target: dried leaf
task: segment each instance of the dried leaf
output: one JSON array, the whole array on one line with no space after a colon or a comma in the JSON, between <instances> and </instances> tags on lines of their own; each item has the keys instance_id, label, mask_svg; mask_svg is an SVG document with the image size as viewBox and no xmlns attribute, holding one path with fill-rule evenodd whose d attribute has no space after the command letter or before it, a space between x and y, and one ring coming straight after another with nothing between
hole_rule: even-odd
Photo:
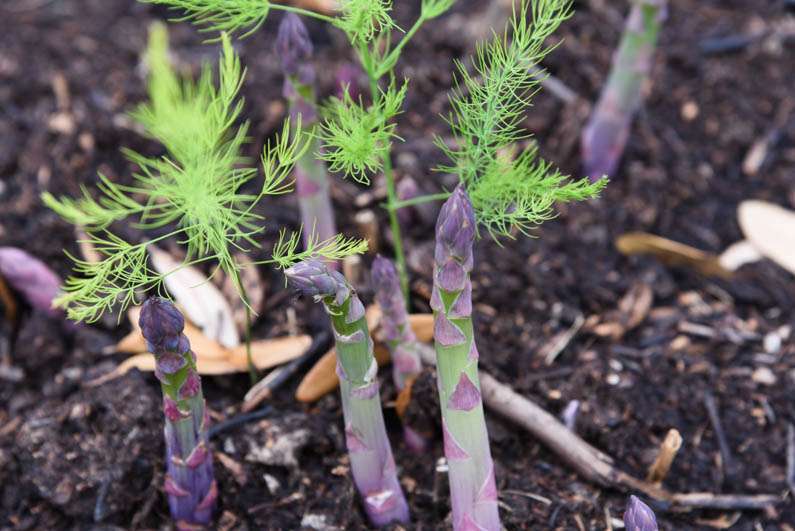
<instances>
[{"instance_id":1,"label":"dried leaf","mask_svg":"<svg viewBox=\"0 0 795 531\"><path fill-rule=\"evenodd\" d=\"M712 254L675 241L647 233L635 232L622 235L616 241L616 247L621 253L629 256L644 254L651 254L668 266L687 266L706 276L713 276L728 278L732 276L732 272L721 266L717 256Z\"/></svg>"},{"instance_id":2,"label":"dried leaf","mask_svg":"<svg viewBox=\"0 0 795 531\"><path fill-rule=\"evenodd\" d=\"M265 295L265 287L256 267L248 256L244 253L235 253L235 261L242 266L240 273L240 279L249 301L251 309L255 315L259 313L263 307ZM231 302L233 319L239 333L244 334L247 326L246 307L240 296L232 278L220 271L215 277L216 283L227 300Z\"/></svg>"},{"instance_id":3,"label":"dried leaf","mask_svg":"<svg viewBox=\"0 0 795 531\"><path fill-rule=\"evenodd\" d=\"M747 240L741 240L731 245L723 251L719 257L719 262L721 266L730 271L735 271L746 264L756 262L762 259L763 257L751 241Z\"/></svg>"},{"instance_id":4,"label":"dried leaf","mask_svg":"<svg viewBox=\"0 0 795 531\"><path fill-rule=\"evenodd\" d=\"M795 275L795 212L767 202L758 200L749 200L741 203L738 208L738 221L742 231L745 236L763 256L773 261Z\"/></svg>"},{"instance_id":5,"label":"dried leaf","mask_svg":"<svg viewBox=\"0 0 795 531\"><path fill-rule=\"evenodd\" d=\"M644 321L650 310L653 302L653 293L650 286L642 282L636 282L619 301L618 309L607 313L601 323L594 325L591 331L598 336L611 338L617 340Z\"/></svg>"},{"instance_id":6,"label":"dried leaf","mask_svg":"<svg viewBox=\"0 0 795 531\"><path fill-rule=\"evenodd\" d=\"M219 290L197 269L189 266L183 267L166 252L153 245L148 245L152 267L162 274L172 272L165 277L165 284L168 289L182 309L186 317L199 327L208 338L218 341L222 345L229 348L234 347L240 344L239 336L234 321L231 307Z\"/></svg>"},{"instance_id":7,"label":"dried leaf","mask_svg":"<svg viewBox=\"0 0 795 531\"><path fill-rule=\"evenodd\" d=\"M60 293L61 279L44 263L21 249L14 247L0 247L0 273L4 278L9 286L18 292L33 307L53 317L61 317L64 313L59 309L53 307L53 301Z\"/></svg>"},{"instance_id":8,"label":"dried leaf","mask_svg":"<svg viewBox=\"0 0 795 531\"><path fill-rule=\"evenodd\" d=\"M339 386L339 380L336 373L336 351L332 348L311 368L300 383L295 396L298 401L310 403L315 401ZM409 321L420 342L430 342L433 337L433 314L410 314ZM379 335L376 329L382 313L377 306L373 305L367 308L366 315L368 325L376 340ZM374 344L374 354L379 365L387 364L390 358L388 350L381 342Z\"/></svg>"},{"instance_id":9,"label":"dried leaf","mask_svg":"<svg viewBox=\"0 0 795 531\"><path fill-rule=\"evenodd\" d=\"M185 326L184 333L189 340L192 349L198 358L213 359L227 359L231 356L230 352L218 343L208 338L197 328L186 321ZM147 350L146 342L139 329L136 326L128 335L123 338L114 346L106 350L106 353L133 353L145 351Z\"/></svg>"},{"instance_id":10,"label":"dried leaf","mask_svg":"<svg viewBox=\"0 0 795 531\"><path fill-rule=\"evenodd\" d=\"M299 335L280 338L258 340L251 343L251 350L253 363L259 369L267 369L290 361L302 355L309 347L312 341L309 335ZM242 369L247 369L247 358L245 345L240 345L230 350L229 360Z\"/></svg>"},{"instance_id":11,"label":"dried leaf","mask_svg":"<svg viewBox=\"0 0 795 531\"><path fill-rule=\"evenodd\" d=\"M311 337L302 335L256 341L252 343L252 358L255 365L260 370L267 369L299 357L311 345ZM229 355L225 358L214 358L197 355L197 371L203 375L218 375L248 372L248 367L245 352L245 346L223 351ZM145 352L128 358L115 369L109 373L85 384L91 386L101 385L122 375L134 368L147 372L152 372L155 368L155 360L152 354Z\"/></svg>"}]
</instances>

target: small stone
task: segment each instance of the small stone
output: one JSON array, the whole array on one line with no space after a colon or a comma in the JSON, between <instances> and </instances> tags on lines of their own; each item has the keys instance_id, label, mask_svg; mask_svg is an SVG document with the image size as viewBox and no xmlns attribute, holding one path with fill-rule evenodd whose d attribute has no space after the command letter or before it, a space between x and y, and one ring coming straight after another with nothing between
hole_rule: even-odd
<instances>
[{"instance_id":1,"label":"small stone","mask_svg":"<svg viewBox=\"0 0 795 531\"><path fill-rule=\"evenodd\" d=\"M680 111L682 118L686 121L690 122L697 118L699 114L700 110L697 104L693 101L688 101L683 104Z\"/></svg>"},{"instance_id":2,"label":"small stone","mask_svg":"<svg viewBox=\"0 0 795 531\"><path fill-rule=\"evenodd\" d=\"M773 385L777 382L777 378L771 369L767 367L759 367L753 372L752 376L752 380L757 383L764 385Z\"/></svg>"},{"instance_id":3,"label":"small stone","mask_svg":"<svg viewBox=\"0 0 795 531\"><path fill-rule=\"evenodd\" d=\"M307 528L322 531L330 531L340 529L337 527L327 523L327 517L324 515L307 513L303 517L301 523L301 528Z\"/></svg>"},{"instance_id":4,"label":"small stone","mask_svg":"<svg viewBox=\"0 0 795 531\"><path fill-rule=\"evenodd\" d=\"M780 335L776 332L772 332L765 335L763 342L764 349L767 353L771 354L775 354L779 352L782 345L782 339Z\"/></svg>"},{"instance_id":5,"label":"small stone","mask_svg":"<svg viewBox=\"0 0 795 531\"><path fill-rule=\"evenodd\" d=\"M269 474L264 474L263 477L267 485L268 489L271 494L274 494L282 488L281 484L277 478Z\"/></svg>"},{"instance_id":6,"label":"small stone","mask_svg":"<svg viewBox=\"0 0 795 531\"><path fill-rule=\"evenodd\" d=\"M606 378L606 382L610 385L615 386L619 384L620 382L620 377L619 375L614 373L609 373Z\"/></svg>"}]
</instances>

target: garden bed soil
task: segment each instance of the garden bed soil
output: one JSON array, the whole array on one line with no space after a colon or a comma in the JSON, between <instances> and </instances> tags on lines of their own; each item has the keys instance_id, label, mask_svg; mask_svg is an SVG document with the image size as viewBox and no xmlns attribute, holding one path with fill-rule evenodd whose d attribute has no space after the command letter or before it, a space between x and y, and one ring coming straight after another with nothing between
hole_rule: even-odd
<instances>
[{"instance_id":1,"label":"garden bed soil","mask_svg":"<svg viewBox=\"0 0 795 531\"><path fill-rule=\"evenodd\" d=\"M795 512L786 482L787 426L795 421L795 345L774 340L794 324L795 281L769 261L746 265L732 281L705 278L685 268L666 268L650 257L624 257L614 248L614 239L627 231L649 231L716 253L741 238L734 211L741 200L755 197L795 208L795 127L783 127L759 174L743 174L742 162L752 143L768 134L795 96L793 17L783 1L672 1L654 67L654 84L634 127L623 165L599 200L567 207L531 239L477 244L473 294L481 368L556 415L573 399L581 402L576 431L591 444L611 455L622 470L643 478L667 430L677 427L685 442L664 485L670 490L783 494L782 503L766 512L660 512L661 529L711 529L737 518L732 529L795 530ZM2 361L24 371L22 381L0 380L0 529L122 529L167 527L169 518L162 488L164 454L159 390L153 376L135 371L98 387L83 385L124 358L100 353L127 331L113 322L75 329L28 311L16 331L0 330ZM40 204L39 193L76 194L101 171L113 179L129 180L132 169L119 150L124 146L155 155L160 148L138 135L126 113L146 97L141 59L148 23L168 17L165 10L129 0L20 0L0 4L0 242L29 250L65 277L71 267L62 250L77 253L73 229ZM367 527L351 483L341 428L340 400L334 393L309 406L295 402L295 380L275 394L266 417L221 431L212 438L221 495L216 529L358 529ZM544 446L493 414L488 418L504 525L509 529L607 529L621 515L628 494L587 484ZM447 178L429 170L443 159L429 140L447 129L438 114L445 111L453 59L470 52L473 35L485 35L484 21L494 14L491 2L460 1L451 14L428 24L408 47L397 71L412 80L394 159L398 177L410 175L432 192ZM543 64L586 101L595 101L621 30L624 2L577 1L577 13L557 35L565 39ZM414 456L400 442L391 383L381 385L401 479L410 499L414 529L439 529L448 524L449 500L439 438L428 453ZM236 44L249 73L243 87L254 155L285 115L278 61L273 52L276 16L254 35ZM543 91L525 121L545 156L569 173L578 174L577 138L585 115L583 103L567 105ZM262 269L267 286L266 307L255 327L256 337L284 335L290 328L286 308L295 307L299 328L311 333L322 322L311 302L286 294L280 274ZM428 311L432 220L415 222L408 234L415 311ZM340 35L312 22L322 93L333 92L335 69L352 60ZM248 385L246 376L204 378L207 401L216 422L235 416ZM173 51L181 68L195 73L203 60L214 60L217 50L186 24L170 25ZM408 414L430 430L439 429L431 369L419 379ZM254 256L266 256L279 225L299 222L293 197L263 205L270 227ZM360 186L334 179L334 200L341 227L354 234L353 213L363 203ZM630 289L652 299L632 330L613 313ZM543 349L582 314L586 326L548 366ZM722 459L715 427L705 409L705 393L714 398L732 460ZM397 19L406 26L417 13L417 2L396 7ZM596 335L592 323L614 321L612 336ZM757 36L721 51L721 37ZM137 242L145 235L126 225L117 230ZM382 184L376 181L370 206L376 209ZM366 301L372 298L366 277L360 289ZM381 251L391 254L385 235Z\"/></svg>"}]
</instances>

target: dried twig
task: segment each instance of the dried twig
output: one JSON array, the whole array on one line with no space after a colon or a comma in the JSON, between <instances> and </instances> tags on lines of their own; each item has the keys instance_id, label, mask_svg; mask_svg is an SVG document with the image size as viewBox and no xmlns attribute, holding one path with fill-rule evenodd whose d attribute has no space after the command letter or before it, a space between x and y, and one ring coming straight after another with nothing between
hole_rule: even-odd
<instances>
[{"instance_id":1,"label":"dried twig","mask_svg":"<svg viewBox=\"0 0 795 531\"><path fill-rule=\"evenodd\" d=\"M675 458L682 444L682 438L677 429L670 429L660 447L658 455L651 467L647 476L647 482L660 486L666 477Z\"/></svg>"},{"instance_id":2,"label":"dried twig","mask_svg":"<svg viewBox=\"0 0 795 531\"><path fill-rule=\"evenodd\" d=\"M669 510L713 509L734 510L761 510L780 502L780 497L775 495L757 495L697 493L673 493L643 480L638 479L622 471L615 466L611 457L592 446L569 430L551 414L486 373L481 371L479 375L483 400L486 406L524 428L549 449L555 453L585 479L603 487L617 488L624 491L639 492L657 501L659 507ZM433 365L435 358L432 350L423 347L421 356L426 363Z\"/></svg>"},{"instance_id":3,"label":"dried twig","mask_svg":"<svg viewBox=\"0 0 795 531\"><path fill-rule=\"evenodd\" d=\"M705 391L703 399L708 415L709 419L715 433L719 448L721 459L721 475L724 480L727 475L731 475L733 470L733 459L729 445L723 430L717 405L714 397L709 391Z\"/></svg>"},{"instance_id":4,"label":"dried twig","mask_svg":"<svg viewBox=\"0 0 795 531\"><path fill-rule=\"evenodd\" d=\"M321 330L313 339L311 344L304 354L285 365L275 369L251 388L246 394L244 398L244 402L241 408L243 412L247 412L251 411L262 402L272 396L273 392L282 385L303 366L316 358L330 347L331 339L331 333L327 330Z\"/></svg>"}]
</instances>

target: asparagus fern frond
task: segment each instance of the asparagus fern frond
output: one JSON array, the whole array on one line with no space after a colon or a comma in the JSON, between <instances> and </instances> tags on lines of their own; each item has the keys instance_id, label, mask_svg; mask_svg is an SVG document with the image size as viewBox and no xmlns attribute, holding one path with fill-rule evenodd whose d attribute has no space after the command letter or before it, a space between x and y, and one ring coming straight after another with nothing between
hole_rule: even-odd
<instances>
[{"instance_id":1,"label":"asparagus fern frond","mask_svg":"<svg viewBox=\"0 0 795 531\"><path fill-rule=\"evenodd\" d=\"M389 121L400 112L407 88L406 82L398 89L393 82L387 90L382 92L378 102L366 108L361 101L354 101L346 89L342 99L332 98L325 108L325 119L318 133L324 145L324 150L316 155L329 164L329 171L340 172L363 184L369 184L369 175L382 170L383 160L389 151L392 139L397 137L395 131L396 124Z\"/></svg>"},{"instance_id":2,"label":"asparagus fern frond","mask_svg":"<svg viewBox=\"0 0 795 531\"><path fill-rule=\"evenodd\" d=\"M505 156L516 143L530 136L520 125L540 82L533 69L555 46L547 45L545 41L571 14L571 0L524 0L519 8L515 9L509 26L503 34L494 34L490 42L478 44L472 62L472 71L463 63L457 62L458 76L450 101L452 109L448 119L456 141L454 146L449 146L437 137L436 142L452 163L438 169L456 174L469 193L479 222L494 236L510 236L514 228L523 233L552 216L554 202L580 200L598 195L606 181L591 183L586 179L570 181L537 156L537 150L532 147L513 159Z\"/></svg>"},{"instance_id":3,"label":"asparagus fern frond","mask_svg":"<svg viewBox=\"0 0 795 531\"><path fill-rule=\"evenodd\" d=\"M309 137L297 123L293 131L288 119L275 140L265 145L262 156L263 182L251 192L242 191L257 175L257 169L246 166L240 151L246 142L247 123L236 125L243 103L237 96L244 73L227 35L223 34L218 83L214 85L210 67L205 67L198 82L178 78L168 62L166 29L159 27L153 30L147 55L150 66L149 102L136 110L134 116L144 126L146 134L166 146L167 156L149 157L127 150L128 158L140 168L131 186L119 185L101 176L98 201L85 191L80 199L58 199L45 192L43 201L68 221L83 226L103 259L98 263L76 261L75 275L66 282L64 295L58 301L73 319L94 321L118 302L122 309L134 301L137 293L159 288L165 275L152 271L147 264L146 243L132 245L110 232L109 225L132 216L141 228L174 227L159 239L177 237L186 247L185 265L212 261L234 279L242 266L235 261L233 251L255 243L253 236L263 231L262 218L254 209L264 197L286 193L292 190L291 171L296 162L309 148ZM328 254L344 255L356 245L334 247L333 242L322 249ZM291 249L278 257L288 261Z\"/></svg>"}]
</instances>

